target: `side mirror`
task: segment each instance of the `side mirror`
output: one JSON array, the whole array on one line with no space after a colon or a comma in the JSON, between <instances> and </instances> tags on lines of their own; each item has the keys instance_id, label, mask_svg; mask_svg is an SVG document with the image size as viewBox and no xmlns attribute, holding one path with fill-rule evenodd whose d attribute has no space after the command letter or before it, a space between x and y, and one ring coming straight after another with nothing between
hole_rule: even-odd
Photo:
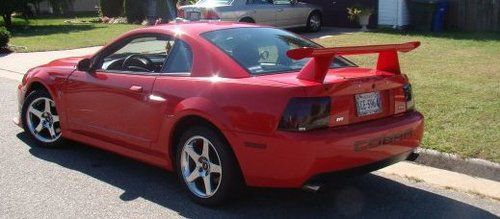
<instances>
[{"instance_id":1,"label":"side mirror","mask_svg":"<svg viewBox=\"0 0 500 219\"><path fill-rule=\"evenodd\" d=\"M290 0L290 3L293 5L298 3L298 0Z\"/></svg>"},{"instance_id":2,"label":"side mirror","mask_svg":"<svg viewBox=\"0 0 500 219\"><path fill-rule=\"evenodd\" d=\"M76 68L79 71L90 72L91 70L91 60L87 58L80 60L77 65Z\"/></svg>"}]
</instances>

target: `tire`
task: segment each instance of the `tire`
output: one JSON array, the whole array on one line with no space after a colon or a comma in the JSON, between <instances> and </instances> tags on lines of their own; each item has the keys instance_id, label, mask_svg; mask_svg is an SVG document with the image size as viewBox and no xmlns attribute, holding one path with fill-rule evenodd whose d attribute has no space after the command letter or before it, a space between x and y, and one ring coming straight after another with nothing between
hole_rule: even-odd
<instances>
[{"instance_id":1,"label":"tire","mask_svg":"<svg viewBox=\"0 0 500 219\"><path fill-rule=\"evenodd\" d=\"M61 147L63 142L59 117L55 105L55 103L49 93L43 90L35 90L28 95L23 104L21 117L24 130L33 141L39 146L47 148L54 148ZM49 107L45 106L49 103Z\"/></svg>"},{"instance_id":2,"label":"tire","mask_svg":"<svg viewBox=\"0 0 500 219\"><path fill-rule=\"evenodd\" d=\"M242 18L239 22L246 23L255 23L255 22L252 18L248 17L246 17Z\"/></svg>"},{"instance_id":3,"label":"tire","mask_svg":"<svg viewBox=\"0 0 500 219\"><path fill-rule=\"evenodd\" d=\"M178 178L180 182L191 199L198 204L206 206L218 206L234 198L240 191L242 187L242 177L235 158L226 141L216 132L213 129L206 126L199 126L190 128L184 132L180 139L176 155L176 167ZM210 182L209 190L208 191L206 182ZM204 148L208 148L208 153L204 152Z\"/></svg>"},{"instance_id":4,"label":"tire","mask_svg":"<svg viewBox=\"0 0 500 219\"><path fill-rule=\"evenodd\" d=\"M314 12L312 13L311 13L307 20L306 29L310 32L317 32L321 30L322 26L322 18L320 13L318 12Z\"/></svg>"}]
</instances>

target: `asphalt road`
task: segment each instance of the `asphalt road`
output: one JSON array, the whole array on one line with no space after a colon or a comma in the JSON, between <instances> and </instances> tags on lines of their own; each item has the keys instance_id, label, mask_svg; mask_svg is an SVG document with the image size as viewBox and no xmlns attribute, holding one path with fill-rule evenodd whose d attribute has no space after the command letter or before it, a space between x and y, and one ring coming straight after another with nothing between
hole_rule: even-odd
<instances>
[{"instance_id":1,"label":"asphalt road","mask_svg":"<svg viewBox=\"0 0 500 219\"><path fill-rule=\"evenodd\" d=\"M315 218L334 218L353 217L376 218L498 218L500 214L500 202L454 191L434 188L422 182L416 182L392 176L384 176L378 173L363 176L342 185L333 186L318 195L296 190L250 189L242 193L240 199L226 206L215 209L206 208L193 204L182 192L173 174L147 165L77 143L68 143L65 149L49 150L35 147L21 130L10 122L16 113L15 81L0 78L0 127L0 218L85 218L89 217L110 218L141 218L174 217L207 218L259 218L264 217Z\"/></svg>"}]
</instances>

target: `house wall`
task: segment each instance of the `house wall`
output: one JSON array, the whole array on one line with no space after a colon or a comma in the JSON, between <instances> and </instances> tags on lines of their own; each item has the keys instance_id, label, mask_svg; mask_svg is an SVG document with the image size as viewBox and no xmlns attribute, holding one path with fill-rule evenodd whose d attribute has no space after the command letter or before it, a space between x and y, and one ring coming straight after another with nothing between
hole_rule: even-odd
<instances>
[{"instance_id":1,"label":"house wall","mask_svg":"<svg viewBox=\"0 0 500 219\"><path fill-rule=\"evenodd\" d=\"M97 11L96 7L98 3L98 0L73 0L73 8L68 9L69 11L76 12L96 11ZM48 1L44 1L40 3L40 12L43 13L52 13L52 9Z\"/></svg>"},{"instance_id":2,"label":"house wall","mask_svg":"<svg viewBox=\"0 0 500 219\"><path fill-rule=\"evenodd\" d=\"M398 27L409 25L410 21L409 14L408 5L406 0L379 0L378 9L378 25L384 25Z\"/></svg>"},{"instance_id":3,"label":"house wall","mask_svg":"<svg viewBox=\"0 0 500 219\"><path fill-rule=\"evenodd\" d=\"M99 0L74 0L73 6L73 10L74 12L97 11L98 1Z\"/></svg>"}]
</instances>

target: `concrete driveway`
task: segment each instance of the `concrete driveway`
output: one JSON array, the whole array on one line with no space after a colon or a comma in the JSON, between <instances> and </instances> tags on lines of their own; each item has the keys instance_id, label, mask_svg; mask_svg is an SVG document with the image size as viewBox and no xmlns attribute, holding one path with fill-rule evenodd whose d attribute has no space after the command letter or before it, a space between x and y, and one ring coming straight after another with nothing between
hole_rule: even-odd
<instances>
[{"instance_id":1,"label":"concrete driveway","mask_svg":"<svg viewBox=\"0 0 500 219\"><path fill-rule=\"evenodd\" d=\"M173 174L126 158L74 142L68 142L63 149L49 150L36 147L34 143L28 139L25 133L10 121L17 113L15 87L24 72L33 67L61 57L78 56L94 53L99 47L73 50L35 53L16 53L0 57L0 102L5 107L0 107L0 218L156 218L160 217L191 218L347 218L355 217L376 218L498 218L500 214L500 201L434 186L413 178L405 178L387 174L381 171L354 179L348 182L331 185L325 192L313 194L297 190L258 189L252 188L242 192L239 199L223 207L212 209L199 206L190 201L182 191ZM339 34L339 30L331 30L325 29L322 33L306 35L312 37Z\"/></svg>"}]
</instances>

